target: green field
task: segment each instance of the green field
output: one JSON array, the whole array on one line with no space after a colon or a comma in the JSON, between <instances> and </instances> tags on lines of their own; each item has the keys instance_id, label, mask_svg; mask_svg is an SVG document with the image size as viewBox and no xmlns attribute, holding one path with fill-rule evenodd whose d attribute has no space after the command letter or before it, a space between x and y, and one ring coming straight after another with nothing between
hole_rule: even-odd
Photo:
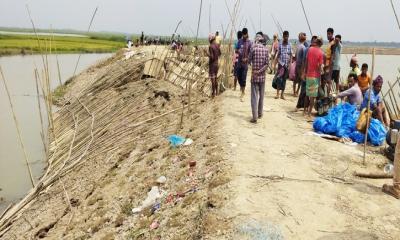
<instances>
[{"instance_id":1,"label":"green field","mask_svg":"<svg viewBox=\"0 0 400 240\"><path fill-rule=\"evenodd\" d=\"M58 36L42 35L39 36L39 44L36 36L27 34L26 35L0 34L0 55L11 55L25 53L25 54L50 52L55 53L94 53L113 52L125 46L123 38L119 36L105 35L98 34L85 37Z\"/></svg>"}]
</instances>

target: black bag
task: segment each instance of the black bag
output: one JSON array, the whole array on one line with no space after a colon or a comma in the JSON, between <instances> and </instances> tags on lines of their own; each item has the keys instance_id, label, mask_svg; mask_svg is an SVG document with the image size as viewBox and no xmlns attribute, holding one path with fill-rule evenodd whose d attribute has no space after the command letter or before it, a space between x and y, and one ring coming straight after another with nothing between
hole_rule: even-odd
<instances>
[{"instance_id":1,"label":"black bag","mask_svg":"<svg viewBox=\"0 0 400 240\"><path fill-rule=\"evenodd\" d=\"M278 73L276 73L273 79L272 83L272 87L275 89L277 89L277 83Z\"/></svg>"}]
</instances>

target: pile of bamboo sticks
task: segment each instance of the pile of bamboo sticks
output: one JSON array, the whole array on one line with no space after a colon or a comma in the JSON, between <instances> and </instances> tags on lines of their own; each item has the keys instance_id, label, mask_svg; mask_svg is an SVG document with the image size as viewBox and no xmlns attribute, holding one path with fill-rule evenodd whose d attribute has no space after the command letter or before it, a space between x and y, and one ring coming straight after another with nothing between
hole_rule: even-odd
<instances>
[{"instance_id":1,"label":"pile of bamboo sticks","mask_svg":"<svg viewBox=\"0 0 400 240\"><path fill-rule=\"evenodd\" d=\"M179 119L174 118L164 121L176 113L185 114L186 105L184 101L174 105L167 105L161 109L153 107L161 104L167 100L160 98L154 98L153 88L152 84L143 84L142 75L147 64L151 70L153 61L161 62L165 68L156 67L157 71L166 71L164 75L166 80L180 87L184 92L190 82L197 91L192 94L197 95L201 91L203 96L209 84L206 70L208 63L206 58L194 55L184 56L178 61L174 52L166 48L161 51L157 51L153 54L148 52L140 59L118 59L98 70L99 74L89 82L76 76L71 84L73 89L79 89L78 93L71 94L63 100L64 104L54 115L52 109L52 98L49 84L48 75L44 73L39 85L45 98L45 106L47 110L49 121L49 130L47 154L48 165L44 174L25 198L2 214L0 221L0 237L9 230L11 226L23 213L31 203L35 201L42 192L55 185L60 184L60 180L89 160L105 156L112 152L126 151L137 141L153 137L152 132L156 132L162 129L165 134L176 133L176 126Z\"/></svg>"},{"instance_id":2,"label":"pile of bamboo sticks","mask_svg":"<svg viewBox=\"0 0 400 240\"><path fill-rule=\"evenodd\" d=\"M398 104L400 100L400 77L398 77L396 81L392 84L389 80L388 84L389 88L387 92L383 94L383 99L387 110L391 119L394 120L399 120L400 118L400 105Z\"/></svg>"}]
</instances>

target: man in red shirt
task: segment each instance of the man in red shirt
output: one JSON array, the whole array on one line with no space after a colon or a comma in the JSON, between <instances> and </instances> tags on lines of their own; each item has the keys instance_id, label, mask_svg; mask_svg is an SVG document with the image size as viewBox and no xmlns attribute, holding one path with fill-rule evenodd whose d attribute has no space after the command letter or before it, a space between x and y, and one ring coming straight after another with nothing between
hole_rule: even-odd
<instances>
[{"instance_id":1,"label":"man in red shirt","mask_svg":"<svg viewBox=\"0 0 400 240\"><path fill-rule=\"evenodd\" d=\"M321 48L323 41L322 37L318 37L312 44L308 51L305 66L306 91L306 95L309 99L308 116L311 117L312 108L314 107L315 98L318 96L318 90L320 82L321 76L322 71L323 72L324 63L323 65L324 58L324 54ZM306 108L304 108L304 115L306 111Z\"/></svg>"}]
</instances>

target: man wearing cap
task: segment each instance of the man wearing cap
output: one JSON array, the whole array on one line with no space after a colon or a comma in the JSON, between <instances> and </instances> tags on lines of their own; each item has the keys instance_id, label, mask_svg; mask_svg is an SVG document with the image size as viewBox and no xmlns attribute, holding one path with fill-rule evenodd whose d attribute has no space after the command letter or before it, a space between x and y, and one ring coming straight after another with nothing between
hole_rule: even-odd
<instances>
[{"instance_id":1,"label":"man wearing cap","mask_svg":"<svg viewBox=\"0 0 400 240\"><path fill-rule=\"evenodd\" d=\"M383 83L383 79L379 74L376 79L373 82L373 86L371 94L370 93L370 89L366 91L364 95L364 99L361 106L361 109L367 108L368 104L368 100L370 96L370 109L373 113L372 116L382 122L385 126L389 126L390 122L387 118L386 111L385 107L380 96L380 92L382 88Z\"/></svg>"},{"instance_id":2,"label":"man wearing cap","mask_svg":"<svg viewBox=\"0 0 400 240\"><path fill-rule=\"evenodd\" d=\"M257 119L262 118L263 114L263 106L265 87L265 83L266 71L269 65L269 55L267 47L263 44L266 42L262 32L258 32L256 36L255 41L251 49L250 56L250 62L252 67L251 88L251 100L252 116L251 123L257 123Z\"/></svg>"}]
</instances>

